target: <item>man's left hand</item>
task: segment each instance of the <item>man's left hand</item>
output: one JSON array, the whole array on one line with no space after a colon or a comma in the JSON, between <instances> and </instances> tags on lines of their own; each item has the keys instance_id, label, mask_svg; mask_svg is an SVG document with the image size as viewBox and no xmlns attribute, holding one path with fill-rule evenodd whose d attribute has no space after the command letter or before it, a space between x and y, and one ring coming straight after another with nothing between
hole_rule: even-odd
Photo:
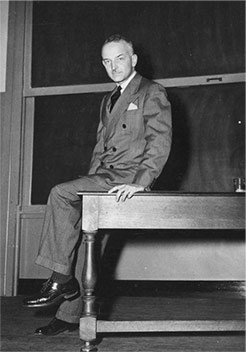
<instances>
[{"instance_id":1,"label":"man's left hand","mask_svg":"<svg viewBox=\"0 0 246 352\"><path fill-rule=\"evenodd\" d=\"M129 199L137 192L139 192L144 191L144 187L140 185L136 184L121 184L123 185L116 186L109 190L108 193L112 193L116 192L116 200L118 203L121 199L121 201L126 201L124 200Z\"/></svg>"}]
</instances>

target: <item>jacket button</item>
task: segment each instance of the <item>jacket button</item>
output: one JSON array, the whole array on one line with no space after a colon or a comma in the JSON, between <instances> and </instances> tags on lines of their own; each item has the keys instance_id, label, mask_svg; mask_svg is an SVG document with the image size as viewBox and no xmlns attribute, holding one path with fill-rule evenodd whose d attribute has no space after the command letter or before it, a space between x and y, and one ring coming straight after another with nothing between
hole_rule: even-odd
<instances>
[{"instance_id":1,"label":"jacket button","mask_svg":"<svg viewBox=\"0 0 246 352\"><path fill-rule=\"evenodd\" d=\"M112 165L110 165L110 168L113 169L115 167Z\"/></svg>"},{"instance_id":2,"label":"jacket button","mask_svg":"<svg viewBox=\"0 0 246 352\"><path fill-rule=\"evenodd\" d=\"M112 149L114 152L118 150L116 149L118 148L114 147Z\"/></svg>"},{"instance_id":3,"label":"jacket button","mask_svg":"<svg viewBox=\"0 0 246 352\"><path fill-rule=\"evenodd\" d=\"M122 124L122 127L125 129L126 128L126 124Z\"/></svg>"}]
</instances>

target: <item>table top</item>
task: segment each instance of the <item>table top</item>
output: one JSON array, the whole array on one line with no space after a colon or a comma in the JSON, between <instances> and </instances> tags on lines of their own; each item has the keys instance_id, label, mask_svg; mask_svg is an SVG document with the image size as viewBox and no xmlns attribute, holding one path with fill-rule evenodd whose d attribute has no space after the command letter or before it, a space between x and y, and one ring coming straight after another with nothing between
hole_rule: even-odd
<instances>
[{"instance_id":1,"label":"table top","mask_svg":"<svg viewBox=\"0 0 246 352\"><path fill-rule=\"evenodd\" d=\"M174 192L168 191L151 191L149 192L138 192L134 194L134 198L136 196L164 196L195 197L201 197L199 196L206 197L245 197L245 192L228 192L222 193L210 192L212 193L204 192L182 192L172 191ZM81 196L88 195L95 196L115 196L116 193L110 193L110 194L106 191L95 192L93 191L78 191L77 194Z\"/></svg>"},{"instance_id":2,"label":"table top","mask_svg":"<svg viewBox=\"0 0 246 352\"><path fill-rule=\"evenodd\" d=\"M99 228L135 228L142 229L146 228L173 229L184 229L188 228L201 229L245 229L245 200L244 193L194 193L168 192L140 192L135 194L132 198L125 201L115 202L115 194L109 194L106 192L78 192L82 200L82 230L95 230Z\"/></svg>"}]
</instances>

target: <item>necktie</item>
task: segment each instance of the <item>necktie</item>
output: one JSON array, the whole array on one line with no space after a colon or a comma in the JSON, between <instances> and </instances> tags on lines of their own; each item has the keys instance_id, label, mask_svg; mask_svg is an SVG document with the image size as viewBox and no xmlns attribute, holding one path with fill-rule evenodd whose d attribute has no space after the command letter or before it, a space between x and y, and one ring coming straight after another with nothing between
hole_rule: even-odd
<instances>
[{"instance_id":1,"label":"necktie","mask_svg":"<svg viewBox=\"0 0 246 352\"><path fill-rule=\"evenodd\" d=\"M112 111L113 107L120 96L121 95L121 91L122 87L120 86L119 85L116 91L111 97L111 101L110 112Z\"/></svg>"}]
</instances>

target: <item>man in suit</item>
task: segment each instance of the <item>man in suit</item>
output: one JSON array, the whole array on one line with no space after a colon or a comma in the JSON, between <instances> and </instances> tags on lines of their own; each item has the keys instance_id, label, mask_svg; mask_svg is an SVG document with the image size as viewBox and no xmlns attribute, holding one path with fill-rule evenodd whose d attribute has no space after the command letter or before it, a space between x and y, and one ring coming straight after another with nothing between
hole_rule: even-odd
<instances>
[{"instance_id":1,"label":"man in suit","mask_svg":"<svg viewBox=\"0 0 246 352\"><path fill-rule=\"evenodd\" d=\"M114 35L107 39L102 46L102 62L108 75L116 84L115 89L104 97L100 110L100 119L97 134L97 141L93 152L88 175L72 181L57 185L51 190L47 204L39 251L36 263L53 271L52 275L45 283L37 295L25 299L23 303L25 307L46 307L54 304L61 303L54 319L46 326L37 329L35 334L44 335L55 335L61 332L77 328L80 316L82 301L80 297L81 265L78 266L77 281L72 272L72 266L76 246L80 235L81 213L81 201L76 192L81 191L107 191L116 194L116 201L124 201L132 196L137 192L150 190L154 182L161 172L168 158L170 150L172 133L171 120L171 108L164 88L160 85L146 79L136 72L137 56L134 52L132 43L127 39L119 35Z\"/></svg>"}]
</instances>

